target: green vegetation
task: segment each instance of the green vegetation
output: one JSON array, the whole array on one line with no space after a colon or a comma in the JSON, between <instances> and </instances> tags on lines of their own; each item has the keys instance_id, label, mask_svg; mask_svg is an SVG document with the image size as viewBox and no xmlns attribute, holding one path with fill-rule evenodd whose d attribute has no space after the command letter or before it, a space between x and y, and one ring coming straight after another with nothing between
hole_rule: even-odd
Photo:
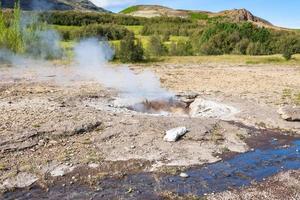
<instances>
[{"instance_id":1,"label":"green vegetation","mask_svg":"<svg viewBox=\"0 0 300 200\"><path fill-rule=\"evenodd\" d=\"M190 18L194 20L208 20L209 17L208 14L200 13L196 12L192 12L190 13L189 14Z\"/></svg>"},{"instance_id":2,"label":"green vegetation","mask_svg":"<svg viewBox=\"0 0 300 200\"><path fill-rule=\"evenodd\" d=\"M300 52L300 31L275 30L257 26L251 23L230 23L223 17L211 17L207 14L198 12L190 12L188 18L172 17L162 17L146 18L108 13L102 13L71 11L57 11L40 13L39 16L28 13L21 13L17 3L13 12L0 12L0 46L16 53L24 53L36 56L41 56L45 58L55 58L61 56L61 52L56 48L54 52L50 47L50 41L54 38L58 39L60 35L62 41L60 46L66 50L65 54L70 55L75 42L88 37L104 38L110 41L115 50L116 54L115 58L119 59L123 62L136 62L145 59L158 58L164 56L184 56L227 55L224 57L230 57L229 55L239 55L247 64L264 63L297 63L298 56L294 56ZM21 23L21 15L29 14L35 17L35 21L24 26ZM121 12L126 13L135 11L138 7L133 6ZM48 30L49 27L56 30L59 36L53 31ZM264 55L277 55L275 56L266 56ZM264 56L259 58L254 56ZM252 57L245 56L250 54ZM236 56L232 56L235 60ZM279 54L283 56L276 56Z\"/></svg>"},{"instance_id":3,"label":"green vegetation","mask_svg":"<svg viewBox=\"0 0 300 200\"><path fill-rule=\"evenodd\" d=\"M135 39L133 35L127 35L122 41L121 39L120 48L121 49L117 49L117 52L119 53L116 54L120 60L120 61L125 63L128 62L136 62L143 61L144 59L144 51L142 47L141 43L138 39L137 43L135 43Z\"/></svg>"},{"instance_id":4,"label":"green vegetation","mask_svg":"<svg viewBox=\"0 0 300 200\"><path fill-rule=\"evenodd\" d=\"M0 44L1 48L5 48L10 50L16 53L20 53L24 52L25 47L24 40L24 35L22 35L22 32L20 24L21 18L21 13L20 8L18 3L15 3L15 7L13 13L14 14L9 13L9 17L8 19L8 14L3 13L3 11L1 8L0 12Z\"/></svg>"},{"instance_id":5,"label":"green vegetation","mask_svg":"<svg viewBox=\"0 0 300 200\"><path fill-rule=\"evenodd\" d=\"M143 26L125 26L128 30L134 33L135 35L139 35L140 34L142 29L143 29Z\"/></svg>"},{"instance_id":6,"label":"green vegetation","mask_svg":"<svg viewBox=\"0 0 300 200\"><path fill-rule=\"evenodd\" d=\"M59 36L54 31L48 30L45 24L39 22L38 16L33 13L21 13L19 2L16 2L13 11L4 11L0 8L0 48L5 49L11 52L21 54L26 54L35 57L50 59L58 58L62 56L62 51L60 51L59 44L57 43ZM27 21L22 21L22 18L31 19ZM5 57L0 59L6 59Z\"/></svg>"},{"instance_id":7,"label":"green vegetation","mask_svg":"<svg viewBox=\"0 0 300 200\"><path fill-rule=\"evenodd\" d=\"M163 56L167 54L167 48L163 43L160 37L161 36L155 35L153 36L151 36L149 42L147 49L147 54L148 52L149 57L158 57Z\"/></svg>"},{"instance_id":8,"label":"green vegetation","mask_svg":"<svg viewBox=\"0 0 300 200\"><path fill-rule=\"evenodd\" d=\"M127 14L138 11L139 10L139 6L133 6L129 7L121 11L120 13Z\"/></svg>"},{"instance_id":9,"label":"green vegetation","mask_svg":"<svg viewBox=\"0 0 300 200\"><path fill-rule=\"evenodd\" d=\"M131 32L123 26L113 25L112 26L107 24L102 25L100 24L88 24L90 25L80 26L70 26L70 28L67 27L69 26L54 26L58 32L59 32L62 37L62 39L67 41L70 40L77 40L82 38L93 37L105 38L109 40L118 40L123 39L126 35L131 34Z\"/></svg>"}]
</instances>

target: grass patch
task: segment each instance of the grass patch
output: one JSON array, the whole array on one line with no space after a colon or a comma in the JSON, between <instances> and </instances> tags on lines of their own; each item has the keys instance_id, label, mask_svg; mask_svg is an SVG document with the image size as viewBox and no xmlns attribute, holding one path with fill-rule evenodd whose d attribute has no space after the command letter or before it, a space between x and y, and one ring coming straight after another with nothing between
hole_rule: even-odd
<instances>
[{"instance_id":1,"label":"grass patch","mask_svg":"<svg viewBox=\"0 0 300 200\"><path fill-rule=\"evenodd\" d=\"M128 30L132 32L136 35L140 35L141 31L143 28L143 26L125 26Z\"/></svg>"},{"instance_id":2,"label":"grass patch","mask_svg":"<svg viewBox=\"0 0 300 200\"><path fill-rule=\"evenodd\" d=\"M131 14L129 13L135 12L139 10L139 6L132 6L130 7L129 7L121 11L120 12L120 13L125 14Z\"/></svg>"},{"instance_id":3,"label":"grass patch","mask_svg":"<svg viewBox=\"0 0 300 200\"><path fill-rule=\"evenodd\" d=\"M292 60L287 61L280 55L255 56L243 55L229 55L207 56L170 56L164 58L165 62L172 63L189 63L193 64L206 63L226 63L247 64L267 64L282 65L300 65L300 54L296 54L298 55L294 55Z\"/></svg>"},{"instance_id":4,"label":"grass patch","mask_svg":"<svg viewBox=\"0 0 300 200\"><path fill-rule=\"evenodd\" d=\"M145 50L148 46L149 41L151 36L148 36L136 35L136 38L140 40L143 46L144 49L145 47Z\"/></svg>"},{"instance_id":5,"label":"grass patch","mask_svg":"<svg viewBox=\"0 0 300 200\"><path fill-rule=\"evenodd\" d=\"M184 41L188 41L189 39L189 37L183 36L170 36L170 41L173 42Z\"/></svg>"},{"instance_id":6,"label":"grass patch","mask_svg":"<svg viewBox=\"0 0 300 200\"><path fill-rule=\"evenodd\" d=\"M191 12L189 15L189 17L193 20L207 20L209 18L208 14L195 12Z\"/></svg>"}]
</instances>

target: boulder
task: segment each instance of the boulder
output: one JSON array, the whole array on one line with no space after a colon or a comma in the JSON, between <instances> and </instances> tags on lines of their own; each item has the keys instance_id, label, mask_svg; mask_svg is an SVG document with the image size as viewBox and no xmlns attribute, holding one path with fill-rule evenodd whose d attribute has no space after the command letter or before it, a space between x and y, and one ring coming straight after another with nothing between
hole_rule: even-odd
<instances>
[{"instance_id":1,"label":"boulder","mask_svg":"<svg viewBox=\"0 0 300 200\"><path fill-rule=\"evenodd\" d=\"M289 121L300 121L300 107L298 106L284 106L286 107L281 107L278 111L278 112L284 120Z\"/></svg>"}]
</instances>

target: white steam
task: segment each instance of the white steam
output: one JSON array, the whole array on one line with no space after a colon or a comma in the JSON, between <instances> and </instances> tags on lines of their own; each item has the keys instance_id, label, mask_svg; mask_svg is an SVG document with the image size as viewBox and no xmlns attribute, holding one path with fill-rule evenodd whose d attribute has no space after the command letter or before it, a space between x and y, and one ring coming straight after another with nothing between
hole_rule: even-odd
<instances>
[{"instance_id":1,"label":"white steam","mask_svg":"<svg viewBox=\"0 0 300 200\"><path fill-rule=\"evenodd\" d=\"M153 72L147 71L137 74L135 73L127 67L110 67L107 62L109 60L113 57L114 51L110 47L108 43L104 41L99 41L96 39L88 39L80 42L75 48L75 59L79 65L78 69L81 74L92 78L98 81L106 87L111 88L115 88L120 92L122 97L138 98L155 99L169 98L173 95L165 89L161 88L160 81Z\"/></svg>"}]
</instances>

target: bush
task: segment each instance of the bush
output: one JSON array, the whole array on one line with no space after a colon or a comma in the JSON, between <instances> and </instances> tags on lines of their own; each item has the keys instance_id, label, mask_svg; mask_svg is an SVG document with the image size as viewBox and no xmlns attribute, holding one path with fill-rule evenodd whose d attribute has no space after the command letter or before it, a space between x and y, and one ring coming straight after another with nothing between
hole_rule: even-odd
<instances>
[{"instance_id":1,"label":"bush","mask_svg":"<svg viewBox=\"0 0 300 200\"><path fill-rule=\"evenodd\" d=\"M260 55L261 49L260 43L256 43L252 42L248 45L246 52L248 55Z\"/></svg>"},{"instance_id":2,"label":"bush","mask_svg":"<svg viewBox=\"0 0 300 200\"><path fill-rule=\"evenodd\" d=\"M133 35L128 35L122 40L121 40L119 52L119 55L116 55L119 57L120 61L124 63L131 62L136 62L143 61L144 59L144 50L143 50L141 42L139 41L136 43Z\"/></svg>"},{"instance_id":3,"label":"bush","mask_svg":"<svg viewBox=\"0 0 300 200\"><path fill-rule=\"evenodd\" d=\"M86 12L74 11L53 11L51 12L45 12L40 14L42 20L47 22L49 24L61 25L74 26L80 26L92 24L107 24L128 25L140 25L146 20L143 18L124 15L119 15L107 13Z\"/></svg>"},{"instance_id":4,"label":"bush","mask_svg":"<svg viewBox=\"0 0 300 200\"><path fill-rule=\"evenodd\" d=\"M26 54L35 57L46 59L51 59L58 58L62 56L62 52L58 42L60 38L56 32L47 30L43 24L39 22L38 18L35 14L29 13L21 13L19 2L17 1L15 4L14 10L4 13L2 9L0 9L0 47L6 50L15 53L22 54ZM22 22L21 19L26 19Z\"/></svg>"},{"instance_id":5,"label":"bush","mask_svg":"<svg viewBox=\"0 0 300 200\"><path fill-rule=\"evenodd\" d=\"M147 47L147 52L149 55L150 56L156 57L166 55L167 51L167 50L166 46L162 43L161 38L157 35L155 35L150 37L149 43Z\"/></svg>"},{"instance_id":6,"label":"bush","mask_svg":"<svg viewBox=\"0 0 300 200\"><path fill-rule=\"evenodd\" d=\"M4 14L1 8L0 9L0 45L2 48L6 48L10 50L15 53L20 53L24 52L25 48L25 47L22 36L21 21L21 12L20 8L19 3L16 2L14 7L13 14L11 18L7 18Z\"/></svg>"},{"instance_id":7,"label":"bush","mask_svg":"<svg viewBox=\"0 0 300 200\"><path fill-rule=\"evenodd\" d=\"M234 49L233 53L237 54L246 55L248 46L250 42L249 39L243 39L235 45L235 49Z\"/></svg>"},{"instance_id":8,"label":"bush","mask_svg":"<svg viewBox=\"0 0 300 200\"><path fill-rule=\"evenodd\" d=\"M179 40L177 43L173 42L171 43L169 53L170 56L189 56L194 55L193 49L192 45L190 41Z\"/></svg>"},{"instance_id":9,"label":"bush","mask_svg":"<svg viewBox=\"0 0 300 200\"><path fill-rule=\"evenodd\" d=\"M283 56L286 60L290 60L291 59L293 54L291 50L289 49L287 49L283 51Z\"/></svg>"},{"instance_id":10,"label":"bush","mask_svg":"<svg viewBox=\"0 0 300 200\"><path fill-rule=\"evenodd\" d=\"M133 34L124 27L111 25L104 25L92 24L90 25L84 26L79 29L75 29L73 32L71 29L69 36L70 39L79 39L87 37L94 37L105 38L109 40L118 40L123 39L126 35L131 34Z\"/></svg>"}]
</instances>

